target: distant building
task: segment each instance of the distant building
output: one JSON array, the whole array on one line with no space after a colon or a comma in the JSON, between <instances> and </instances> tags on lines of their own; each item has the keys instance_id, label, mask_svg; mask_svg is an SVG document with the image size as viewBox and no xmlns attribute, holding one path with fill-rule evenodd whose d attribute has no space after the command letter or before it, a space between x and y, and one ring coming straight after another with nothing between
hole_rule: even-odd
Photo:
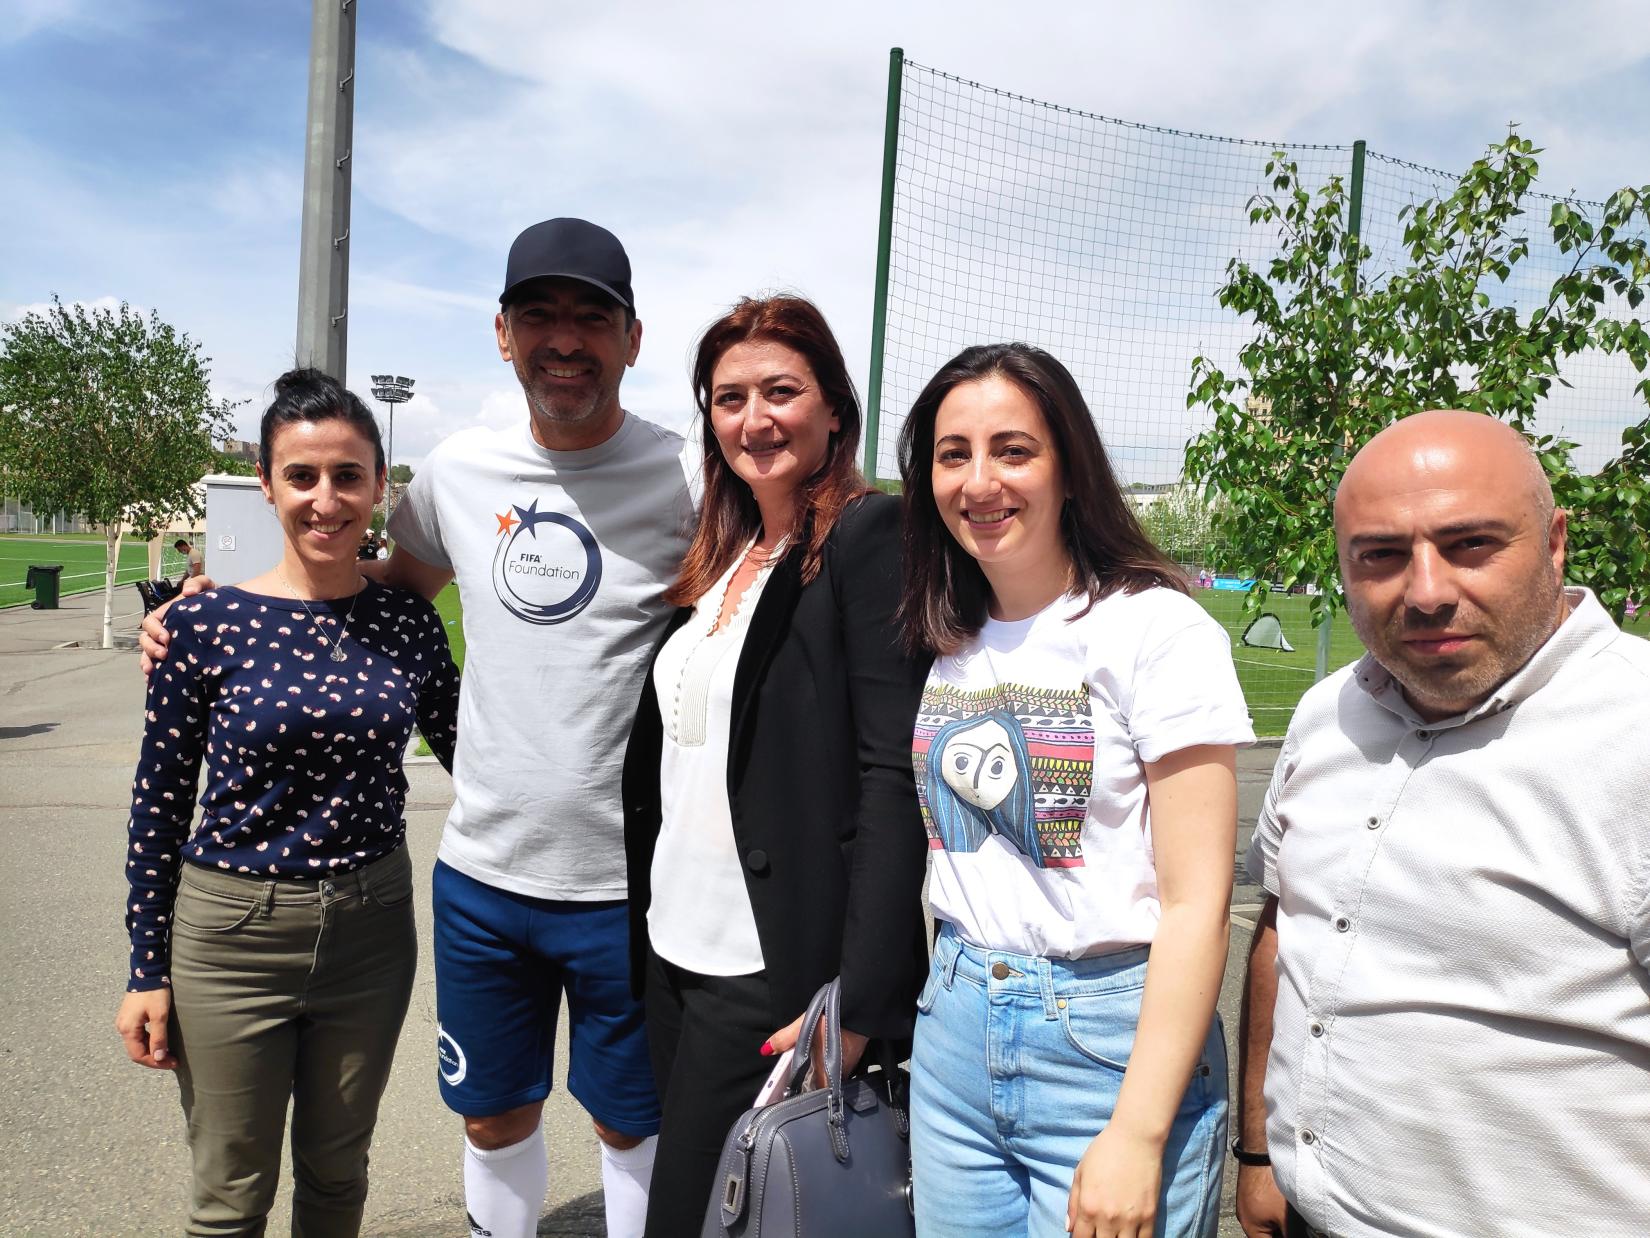
<instances>
[{"instance_id":1,"label":"distant building","mask_svg":"<svg viewBox=\"0 0 1650 1238\"><path fill-rule=\"evenodd\" d=\"M1179 482L1150 484L1142 483L1132 484L1124 488L1124 495L1139 509L1145 509L1160 500L1163 496L1177 490Z\"/></svg>"},{"instance_id":2,"label":"distant building","mask_svg":"<svg viewBox=\"0 0 1650 1238\"><path fill-rule=\"evenodd\" d=\"M219 450L225 454L249 464L256 464L258 456L258 442L225 437L219 444Z\"/></svg>"}]
</instances>

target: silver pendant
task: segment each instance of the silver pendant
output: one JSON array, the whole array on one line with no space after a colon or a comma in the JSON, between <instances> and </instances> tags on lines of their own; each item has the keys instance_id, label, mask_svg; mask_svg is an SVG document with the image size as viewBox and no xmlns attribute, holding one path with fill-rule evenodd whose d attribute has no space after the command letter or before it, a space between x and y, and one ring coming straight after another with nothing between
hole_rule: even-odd
<instances>
[{"instance_id":1,"label":"silver pendant","mask_svg":"<svg viewBox=\"0 0 1650 1238\"><path fill-rule=\"evenodd\" d=\"M347 660L347 654L342 650L341 645L334 645L329 656L332 661L341 663Z\"/></svg>"}]
</instances>

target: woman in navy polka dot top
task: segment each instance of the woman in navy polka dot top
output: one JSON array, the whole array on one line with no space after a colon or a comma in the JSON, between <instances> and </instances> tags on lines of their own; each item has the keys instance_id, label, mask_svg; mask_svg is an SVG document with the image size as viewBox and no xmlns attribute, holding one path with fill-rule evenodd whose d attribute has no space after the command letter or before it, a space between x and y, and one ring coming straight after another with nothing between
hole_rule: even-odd
<instances>
[{"instance_id":1,"label":"woman in navy polka dot top","mask_svg":"<svg viewBox=\"0 0 1650 1238\"><path fill-rule=\"evenodd\" d=\"M370 582L350 599L299 602L228 586L177 602L166 615L171 655L152 672L145 734L134 787L128 872L131 889L132 991L168 985L168 920L181 862L254 877L308 878L360 869L403 845L406 784L401 758L415 723L444 764L451 765L458 682L441 619L430 604L413 594ZM198 771L206 765L198 826L189 829ZM331 641L341 628L342 662L331 659Z\"/></svg>"},{"instance_id":2,"label":"woman in navy polka dot top","mask_svg":"<svg viewBox=\"0 0 1650 1238\"><path fill-rule=\"evenodd\" d=\"M316 371L295 371L280 380L260 433L260 479L287 536L281 564L261 577L178 601L165 616L171 653L152 673L129 830L127 921L132 947L127 996L116 1023L135 1062L179 1072L196 1174L191 1233L261 1219L273 1203L287 1103L293 1099L295 1229L355 1233L366 1194L366 1157L378 1104L410 995L416 949L403 815L407 785L401 762L414 724L450 769L459 683L440 616L422 597L362 579L355 550L385 483L377 426L358 398Z\"/></svg>"}]
</instances>

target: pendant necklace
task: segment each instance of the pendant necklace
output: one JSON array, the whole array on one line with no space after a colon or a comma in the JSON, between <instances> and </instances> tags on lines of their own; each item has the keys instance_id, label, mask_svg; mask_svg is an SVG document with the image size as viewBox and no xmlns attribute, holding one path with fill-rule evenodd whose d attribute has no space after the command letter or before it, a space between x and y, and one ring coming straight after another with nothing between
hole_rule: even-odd
<instances>
[{"instance_id":1,"label":"pendant necklace","mask_svg":"<svg viewBox=\"0 0 1650 1238\"><path fill-rule=\"evenodd\" d=\"M331 661L341 663L347 660L347 655L342 648L341 641L347 633L347 625L359 596L365 589L360 590L352 596L350 604L339 624L339 635L336 640L329 638L326 631L306 601L290 583L278 568L276 573L293 597L298 600L309 618L311 623L326 645L330 647L329 657Z\"/></svg>"}]
</instances>

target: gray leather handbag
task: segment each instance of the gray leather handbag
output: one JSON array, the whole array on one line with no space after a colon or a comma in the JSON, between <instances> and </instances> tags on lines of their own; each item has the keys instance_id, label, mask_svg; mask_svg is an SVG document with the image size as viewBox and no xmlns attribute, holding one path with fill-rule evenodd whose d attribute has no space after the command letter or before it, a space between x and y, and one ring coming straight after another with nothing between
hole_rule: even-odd
<instances>
[{"instance_id":1,"label":"gray leather handbag","mask_svg":"<svg viewBox=\"0 0 1650 1238\"><path fill-rule=\"evenodd\" d=\"M834 979L815 995L806 1013L781 1100L745 1112L727 1134L701 1238L913 1238L908 1113L903 1072L885 1059L876 1073L843 1080L839 982ZM813 1058L822 1051L827 1084L813 1089ZM824 1015L824 1046L813 1033Z\"/></svg>"}]
</instances>

